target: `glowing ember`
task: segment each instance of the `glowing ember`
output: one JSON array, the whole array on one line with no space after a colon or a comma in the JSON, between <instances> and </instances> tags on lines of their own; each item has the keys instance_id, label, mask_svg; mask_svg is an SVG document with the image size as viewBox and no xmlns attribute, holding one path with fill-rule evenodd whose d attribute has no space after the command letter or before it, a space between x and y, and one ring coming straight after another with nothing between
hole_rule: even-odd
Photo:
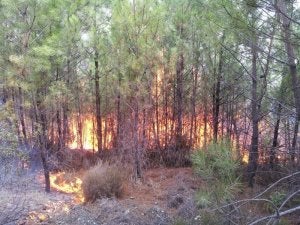
<instances>
[{"instance_id":1,"label":"glowing ember","mask_svg":"<svg viewBox=\"0 0 300 225\"><path fill-rule=\"evenodd\" d=\"M29 215L29 219L32 220L41 222L45 221L48 217L46 214L35 212L30 212Z\"/></svg>"},{"instance_id":2,"label":"glowing ember","mask_svg":"<svg viewBox=\"0 0 300 225\"><path fill-rule=\"evenodd\" d=\"M78 202L84 202L84 198L83 196L81 187L82 181L79 177L70 176L64 172L59 172L61 173L51 174L50 177L50 181L51 187L55 189L64 193L74 194L75 196L75 200Z\"/></svg>"},{"instance_id":3,"label":"glowing ember","mask_svg":"<svg viewBox=\"0 0 300 225\"><path fill-rule=\"evenodd\" d=\"M249 155L246 153L245 152L242 158L242 162L246 163L247 165L249 161Z\"/></svg>"}]
</instances>

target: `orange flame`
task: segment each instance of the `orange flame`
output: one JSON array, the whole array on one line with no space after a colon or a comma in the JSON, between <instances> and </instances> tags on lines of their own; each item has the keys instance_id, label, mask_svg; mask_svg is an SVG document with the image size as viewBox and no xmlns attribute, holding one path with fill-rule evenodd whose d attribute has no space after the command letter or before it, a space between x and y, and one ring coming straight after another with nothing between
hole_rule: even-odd
<instances>
[{"instance_id":1,"label":"orange flame","mask_svg":"<svg viewBox=\"0 0 300 225\"><path fill-rule=\"evenodd\" d=\"M243 163L248 164L249 160L249 154L248 153L244 153L242 158L242 162L245 162Z\"/></svg>"},{"instance_id":2,"label":"orange flame","mask_svg":"<svg viewBox=\"0 0 300 225\"><path fill-rule=\"evenodd\" d=\"M92 150L97 149L98 144L97 142L96 129L96 125L95 116L89 114L85 114L81 116L80 117L75 115L73 115L70 119L70 128L72 139L68 144L69 149L80 149L81 147L81 141L82 143L82 149L88 150ZM106 134L104 139L104 136L102 145L105 149L109 149L111 147L113 139L112 136L112 129L114 129L109 126L108 121L112 119L109 116L102 119L102 123L101 123L103 135ZM81 130L82 132L80 136L79 132L79 121L81 124Z\"/></svg>"},{"instance_id":3,"label":"orange flame","mask_svg":"<svg viewBox=\"0 0 300 225\"><path fill-rule=\"evenodd\" d=\"M64 172L58 172L60 173L52 174L50 176L50 183L52 188L56 189L56 190L64 193L73 194L75 195L75 201L80 203L85 201L84 200L84 199L81 187L82 183L82 181L79 177L69 176Z\"/></svg>"}]
</instances>

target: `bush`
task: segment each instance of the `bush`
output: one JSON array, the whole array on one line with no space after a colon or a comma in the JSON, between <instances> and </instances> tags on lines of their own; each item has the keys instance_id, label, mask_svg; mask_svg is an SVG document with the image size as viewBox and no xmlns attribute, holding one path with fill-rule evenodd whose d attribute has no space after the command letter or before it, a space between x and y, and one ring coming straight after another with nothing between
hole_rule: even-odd
<instances>
[{"instance_id":1,"label":"bush","mask_svg":"<svg viewBox=\"0 0 300 225\"><path fill-rule=\"evenodd\" d=\"M273 203L266 202L263 204L263 208L269 213L275 213L276 211L275 207L278 208L284 201L286 197L286 195L285 191L282 190L280 191L271 192L269 196L269 200Z\"/></svg>"},{"instance_id":2,"label":"bush","mask_svg":"<svg viewBox=\"0 0 300 225\"><path fill-rule=\"evenodd\" d=\"M116 166L115 165L111 166L107 164L99 164L94 167L88 170L84 175L82 185L83 195L86 202L94 202L97 198L110 197L121 197L123 193L123 185L125 178L125 173L123 173L121 169Z\"/></svg>"},{"instance_id":3,"label":"bush","mask_svg":"<svg viewBox=\"0 0 300 225\"><path fill-rule=\"evenodd\" d=\"M207 185L206 185L199 191L198 196L198 203L203 207L207 207L211 203L219 203L224 202L232 198L234 193L238 190L239 186L239 180L237 174L237 170L239 167L238 161L234 159L234 155L229 141L224 140L217 143L212 143L208 146L206 150L200 150L195 152L192 156L192 160L194 169L198 175L200 175L202 179L206 181Z\"/></svg>"},{"instance_id":4,"label":"bush","mask_svg":"<svg viewBox=\"0 0 300 225\"><path fill-rule=\"evenodd\" d=\"M231 182L236 179L236 171L239 165L237 161L234 158L233 153L231 149L230 142L224 140L218 143L212 143L208 145L207 150L200 150L196 152L192 155L192 160L194 167L195 171L204 179L208 180L213 179L217 179L225 183Z\"/></svg>"}]
</instances>

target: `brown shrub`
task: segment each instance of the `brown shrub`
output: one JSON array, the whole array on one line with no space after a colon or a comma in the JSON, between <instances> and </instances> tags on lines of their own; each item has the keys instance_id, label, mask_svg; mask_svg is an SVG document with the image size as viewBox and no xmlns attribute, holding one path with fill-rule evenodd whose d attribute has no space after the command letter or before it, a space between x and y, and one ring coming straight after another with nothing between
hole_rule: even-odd
<instances>
[{"instance_id":1,"label":"brown shrub","mask_svg":"<svg viewBox=\"0 0 300 225\"><path fill-rule=\"evenodd\" d=\"M110 197L121 197L123 193L123 185L126 176L123 170L114 165L109 165L100 163L86 172L83 178L82 186L83 194L86 202L94 202L97 198Z\"/></svg>"}]
</instances>

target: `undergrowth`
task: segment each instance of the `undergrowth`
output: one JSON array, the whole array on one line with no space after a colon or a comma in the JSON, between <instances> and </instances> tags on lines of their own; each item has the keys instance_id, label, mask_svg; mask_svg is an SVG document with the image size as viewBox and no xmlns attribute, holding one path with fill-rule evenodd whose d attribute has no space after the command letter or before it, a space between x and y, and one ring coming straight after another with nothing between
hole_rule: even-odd
<instances>
[{"instance_id":1,"label":"undergrowth","mask_svg":"<svg viewBox=\"0 0 300 225\"><path fill-rule=\"evenodd\" d=\"M205 181L205 184L201 186L196 196L197 202L201 210L200 215L202 215L202 222L206 224L224 224L224 218L220 217L216 211L211 211L208 209L214 208L227 203L234 199L236 193L240 190L241 186L240 180L237 171L240 166L238 161L234 157L230 142L226 140L223 140L217 143L210 143L206 149L200 149L192 155L192 159L194 171Z\"/></svg>"},{"instance_id":2,"label":"undergrowth","mask_svg":"<svg viewBox=\"0 0 300 225\"><path fill-rule=\"evenodd\" d=\"M85 174L83 178L82 187L84 197L86 202L94 202L97 198L110 197L121 197L123 193L123 184L126 176L122 169L121 169L115 165L110 165L101 163L88 170Z\"/></svg>"}]
</instances>

